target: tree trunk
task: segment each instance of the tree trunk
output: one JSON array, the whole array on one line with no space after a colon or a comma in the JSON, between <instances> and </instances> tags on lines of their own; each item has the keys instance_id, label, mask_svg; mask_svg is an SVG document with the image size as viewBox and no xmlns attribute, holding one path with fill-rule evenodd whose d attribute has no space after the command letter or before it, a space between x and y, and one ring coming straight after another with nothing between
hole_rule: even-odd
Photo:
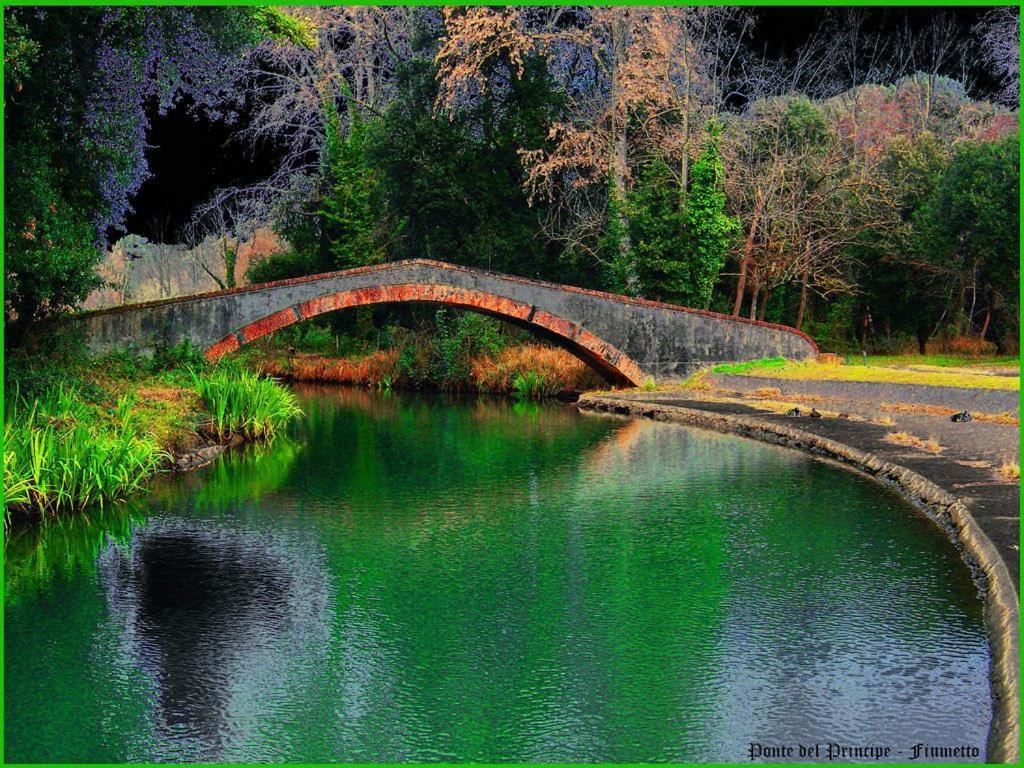
<instances>
[{"instance_id":1,"label":"tree trunk","mask_svg":"<svg viewBox=\"0 0 1024 768\"><path fill-rule=\"evenodd\" d=\"M735 317L739 316L745 292L746 277L749 254L747 247L744 247L745 252L740 262L740 268L736 290L732 315Z\"/></svg>"},{"instance_id":2,"label":"tree trunk","mask_svg":"<svg viewBox=\"0 0 1024 768\"><path fill-rule=\"evenodd\" d=\"M964 317L964 305L965 301L966 285L961 283L956 313L955 334L957 336L962 336L964 333L963 323Z\"/></svg>"},{"instance_id":3,"label":"tree trunk","mask_svg":"<svg viewBox=\"0 0 1024 768\"><path fill-rule=\"evenodd\" d=\"M770 288L765 290L758 313L757 319L760 321L764 321L768 304L772 293Z\"/></svg>"},{"instance_id":4,"label":"tree trunk","mask_svg":"<svg viewBox=\"0 0 1024 768\"><path fill-rule=\"evenodd\" d=\"M681 118L682 138L682 155L680 163L680 226L684 227L682 215L685 211L686 200L688 192L689 153L689 115L691 80L690 66L688 53L689 45L687 10L683 9L682 27L683 31L682 62L685 83Z\"/></svg>"},{"instance_id":5,"label":"tree trunk","mask_svg":"<svg viewBox=\"0 0 1024 768\"><path fill-rule=\"evenodd\" d=\"M750 308L750 314L749 316L751 320L756 319L757 310L758 306L758 297L760 292L759 288L755 286L752 292Z\"/></svg>"},{"instance_id":6,"label":"tree trunk","mask_svg":"<svg viewBox=\"0 0 1024 768\"><path fill-rule=\"evenodd\" d=\"M971 307L968 316L968 335L972 332L975 326L974 319L977 295L978 267L978 260L975 259L972 269L972 285L971 289L972 293Z\"/></svg>"},{"instance_id":7,"label":"tree trunk","mask_svg":"<svg viewBox=\"0 0 1024 768\"><path fill-rule=\"evenodd\" d=\"M225 267L225 279L226 287L231 289L236 287L236 268L238 247L230 248L228 244L228 239L226 234L223 239L223 255Z\"/></svg>"},{"instance_id":8,"label":"tree trunk","mask_svg":"<svg viewBox=\"0 0 1024 768\"><path fill-rule=\"evenodd\" d=\"M988 330L991 318L991 306L989 306L986 311L985 318L979 334L979 339L984 341L986 335Z\"/></svg>"},{"instance_id":9,"label":"tree trunk","mask_svg":"<svg viewBox=\"0 0 1024 768\"><path fill-rule=\"evenodd\" d=\"M737 285L732 316L739 316L746 287L746 277L754 240L762 209L762 197L758 191L754 212L751 221L750 230L744 244L740 265L740 270Z\"/></svg>"},{"instance_id":10,"label":"tree trunk","mask_svg":"<svg viewBox=\"0 0 1024 768\"><path fill-rule=\"evenodd\" d=\"M639 279L635 262L631 256L631 239L629 229L630 221L624 209L626 190L625 175L627 147L627 137L624 125L619 131L615 140L616 158L614 177L614 189L619 204L615 207L621 234L618 246L620 257L626 266L626 292L630 295L639 295Z\"/></svg>"},{"instance_id":11,"label":"tree trunk","mask_svg":"<svg viewBox=\"0 0 1024 768\"><path fill-rule=\"evenodd\" d=\"M626 35L625 24L613 42L615 53L615 62L613 66L611 86L611 154L610 161L612 173L613 188L619 203L616 207L621 234L619 245L619 255L626 267L626 292L631 295L637 295L639 291L639 279L634 262L629 257L631 242L629 231L629 220L624 208L626 196L626 178L628 170L628 139L626 122L624 118L620 121L619 102L621 97L620 64L625 59Z\"/></svg>"},{"instance_id":12,"label":"tree trunk","mask_svg":"<svg viewBox=\"0 0 1024 768\"><path fill-rule=\"evenodd\" d=\"M795 327L799 330L801 330L806 308L808 292L809 268L809 264L805 264L802 277L800 302Z\"/></svg>"}]
</instances>

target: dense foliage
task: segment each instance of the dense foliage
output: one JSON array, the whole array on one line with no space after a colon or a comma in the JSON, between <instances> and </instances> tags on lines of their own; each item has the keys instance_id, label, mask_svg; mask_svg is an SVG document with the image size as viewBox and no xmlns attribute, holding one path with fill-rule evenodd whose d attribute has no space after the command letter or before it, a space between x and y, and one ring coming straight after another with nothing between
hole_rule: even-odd
<instances>
[{"instance_id":1,"label":"dense foliage","mask_svg":"<svg viewBox=\"0 0 1024 768\"><path fill-rule=\"evenodd\" d=\"M35 350L18 349L7 358L4 409L4 526L8 526L15 517L47 517L118 501L142 489L151 476L169 465L173 457L200 444L197 432L220 443L237 436L248 439L269 439L299 412L293 394L275 382L257 377L232 361L213 366L189 344L160 348L147 358L126 350L91 358L79 341L62 334L49 334Z\"/></svg>"},{"instance_id":2,"label":"dense foliage","mask_svg":"<svg viewBox=\"0 0 1024 768\"><path fill-rule=\"evenodd\" d=\"M297 24L276 10L233 8L18 8L5 9L5 292L7 320L26 322L76 306L100 282L93 268L100 259L109 230L122 228L133 197L147 177L146 138L151 115L163 112L186 97L213 116L234 119L229 92L242 65L244 50L271 35L298 36Z\"/></svg>"}]
</instances>

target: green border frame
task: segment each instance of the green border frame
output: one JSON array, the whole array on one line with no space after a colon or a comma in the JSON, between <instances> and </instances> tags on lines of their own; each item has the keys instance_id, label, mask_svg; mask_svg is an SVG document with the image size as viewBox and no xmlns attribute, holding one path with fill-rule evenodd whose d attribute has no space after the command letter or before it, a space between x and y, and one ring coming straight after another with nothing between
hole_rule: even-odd
<instances>
[{"instance_id":1,"label":"green border frame","mask_svg":"<svg viewBox=\"0 0 1024 768\"><path fill-rule=\"evenodd\" d=\"M575 3L556 0L535 0L531 2L488 0L469 1L465 0L393 0L387 3L380 0L365 0L361 2L321 2L317 0L292 0L288 2L272 2L268 0L229 0L223 3L216 0L114 0L107 2L100 0L0 0L2 6L193 6L303 6L336 5L471 6L555 6L560 5L625 6L686 5L697 6L792 7L920 7L928 8L961 7L993 8L1000 6L1021 7L1021 0L931 0L899 0L893 3L882 0L799 0L698 0L694 2L674 2L663 0L593 0ZM386 766L407 765L400 763L281 763L289 766L339 765L362 766ZM615 765L628 766L651 765L643 763L542 763L551 768L571 766ZM0 162L0 173L4 171L3 151L4 145L5 100L0 103ZM503 768L530 765L526 763L459 763L454 765L465 766L499 765ZM0 727L0 765L19 765L6 762L4 754L4 729ZM748 763L660 763L658 765L740 765ZM3 690L3 664L4 645L0 642L0 690ZM0 229L3 224L4 189L0 187ZM190 765L237 766L250 764L228 763L195 763ZM5 699L0 696L0 721L4 722ZM839 766L856 764L832 762L803 764ZM159 767L167 763L133 763L129 765ZM4 322L0 320L0 344L4 343ZM4 630L4 615L0 611L0 641ZM1020 158L1024 160L1024 138L1019 143ZM0 353L0 378L4 372L4 359ZM0 33L0 58L3 58L3 35ZM1024 328L1019 328L1019 342L1024 342ZM1024 237L1024 217L1019 223L1020 233ZM1018 278L1024 294L1024 274ZM3 603L3 585L0 581L0 603ZM942 763L943 766L970 765L974 764ZM1018 192L1024 203L1024 184ZM4 286L0 286L0 300L4 299ZM4 552L0 550L0 567L4 562ZM0 397L0 416L3 416L3 401ZM0 246L0 266L4 263ZM913 765L939 765L923 763L909 763ZM3 28L3 18L0 17L0 32ZM98 763L92 765L123 765ZM1024 406L1024 391L1020 400ZM0 97L4 84L0 83ZM889 765L876 761L875 765Z\"/></svg>"}]
</instances>

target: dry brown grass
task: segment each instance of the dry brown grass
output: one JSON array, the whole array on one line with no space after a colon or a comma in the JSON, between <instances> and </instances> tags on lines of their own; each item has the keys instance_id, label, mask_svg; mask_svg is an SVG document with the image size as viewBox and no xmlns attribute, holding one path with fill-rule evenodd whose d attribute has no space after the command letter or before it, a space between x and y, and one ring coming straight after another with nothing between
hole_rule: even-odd
<instances>
[{"instance_id":1,"label":"dry brown grass","mask_svg":"<svg viewBox=\"0 0 1024 768\"><path fill-rule=\"evenodd\" d=\"M932 438L924 439L908 433L901 431L899 432L891 432L886 435L886 439L891 442L916 448L929 453L937 454L943 451L944 447Z\"/></svg>"},{"instance_id":2,"label":"dry brown grass","mask_svg":"<svg viewBox=\"0 0 1024 768\"><path fill-rule=\"evenodd\" d=\"M782 415L787 413L795 407L800 408L802 415L794 418L808 418L809 411L805 403L795 401L795 399L779 400L768 398L758 398L756 404L750 402L751 398L740 395L732 396L721 394L714 395L700 394L695 399L710 402L733 403L739 403ZM835 419L839 417L840 412L823 408L816 408L822 417ZM860 416L848 414L843 419L853 421L865 421Z\"/></svg>"},{"instance_id":3,"label":"dry brown grass","mask_svg":"<svg viewBox=\"0 0 1024 768\"><path fill-rule=\"evenodd\" d=\"M513 391L512 382L517 374L534 373L543 378L543 390L549 394L574 393L607 387L605 381L584 363L564 349L536 344L525 344L505 348L494 356L483 355L471 360L469 388L491 393L508 393ZM268 357L259 362L260 371L267 375L299 381L317 381L368 386L401 385L398 368L399 350L392 349L376 351L357 358L333 358L310 354Z\"/></svg>"},{"instance_id":4,"label":"dry brown grass","mask_svg":"<svg viewBox=\"0 0 1024 768\"><path fill-rule=\"evenodd\" d=\"M395 379L399 354L397 350L379 350L358 358L331 358L305 354L286 357L268 357L258 363L261 373L272 376L299 381L315 381L375 386Z\"/></svg>"},{"instance_id":5,"label":"dry brown grass","mask_svg":"<svg viewBox=\"0 0 1024 768\"><path fill-rule=\"evenodd\" d=\"M1010 482L1019 483L1020 477L1020 468L1018 462L1014 462L1006 461L1000 466L999 471L1000 476L1005 480Z\"/></svg>"},{"instance_id":6,"label":"dry brown grass","mask_svg":"<svg viewBox=\"0 0 1024 768\"><path fill-rule=\"evenodd\" d=\"M496 356L482 356L473 360L471 366L471 376L478 389L483 392L504 393L512 391L512 382L516 375L533 372L543 378L545 390L554 393L572 393L604 388L608 385L598 374L577 358L563 349L537 344L525 344L503 348Z\"/></svg>"},{"instance_id":7,"label":"dry brown grass","mask_svg":"<svg viewBox=\"0 0 1024 768\"><path fill-rule=\"evenodd\" d=\"M928 342L927 351L932 354L937 353L942 353L966 356L990 356L996 354L996 346L993 342L984 340L974 336L961 336L948 338L938 338Z\"/></svg>"},{"instance_id":8,"label":"dry brown grass","mask_svg":"<svg viewBox=\"0 0 1024 768\"><path fill-rule=\"evenodd\" d=\"M783 394L780 389L772 388L762 388L750 393L735 393L740 396L750 399L777 399L784 396L788 400L798 403L811 404L822 403L826 401L825 397L817 395L794 393Z\"/></svg>"},{"instance_id":9,"label":"dry brown grass","mask_svg":"<svg viewBox=\"0 0 1024 768\"><path fill-rule=\"evenodd\" d=\"M1020 426L1020 420L1017 415L1007 412L999 414L992 414L977 412L972 412L972 417L978 421L993 423L1011 426Z\"/></svg>"}]
</instances>

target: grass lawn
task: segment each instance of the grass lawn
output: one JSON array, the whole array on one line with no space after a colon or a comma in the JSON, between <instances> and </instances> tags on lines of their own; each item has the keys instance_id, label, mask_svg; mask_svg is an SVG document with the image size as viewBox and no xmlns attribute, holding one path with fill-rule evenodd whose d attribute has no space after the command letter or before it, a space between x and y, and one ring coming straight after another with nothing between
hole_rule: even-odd
<instances>
[{"instance_id":1,"label":"grass lawn","mask_svg":"<svg viewBox=\"0 0 1024 768\"><path fill-rule=\"evenodd\" d=\"M1020 356L968 357L964 356L936 354L934 355L904 355L868 356L866 364L870 366L897 367L923 367L989 369L999 369L1020 368ZM847 360L846 365L866 365L863 356L850 355Z\"/></svg>"},{"instance_id":2,"label":"grass lawn","mask_svg":"<svg viewBox=\"0 0 1024 768\"><path fill-rule=\"evenodd\" d=\"M856 364L840 365L811 362L792 362L779 357L745 363L720 365L711 370L716 373L757 376L794 380L812 380L911 384L1019 391L1019 376L995 375L982 367L1005 368L1019 365L1019 358L990 358L986 359L933 356L901 356L897 357L869 357L866 366L861 358Z\"/></svg>"}]
</instances>

